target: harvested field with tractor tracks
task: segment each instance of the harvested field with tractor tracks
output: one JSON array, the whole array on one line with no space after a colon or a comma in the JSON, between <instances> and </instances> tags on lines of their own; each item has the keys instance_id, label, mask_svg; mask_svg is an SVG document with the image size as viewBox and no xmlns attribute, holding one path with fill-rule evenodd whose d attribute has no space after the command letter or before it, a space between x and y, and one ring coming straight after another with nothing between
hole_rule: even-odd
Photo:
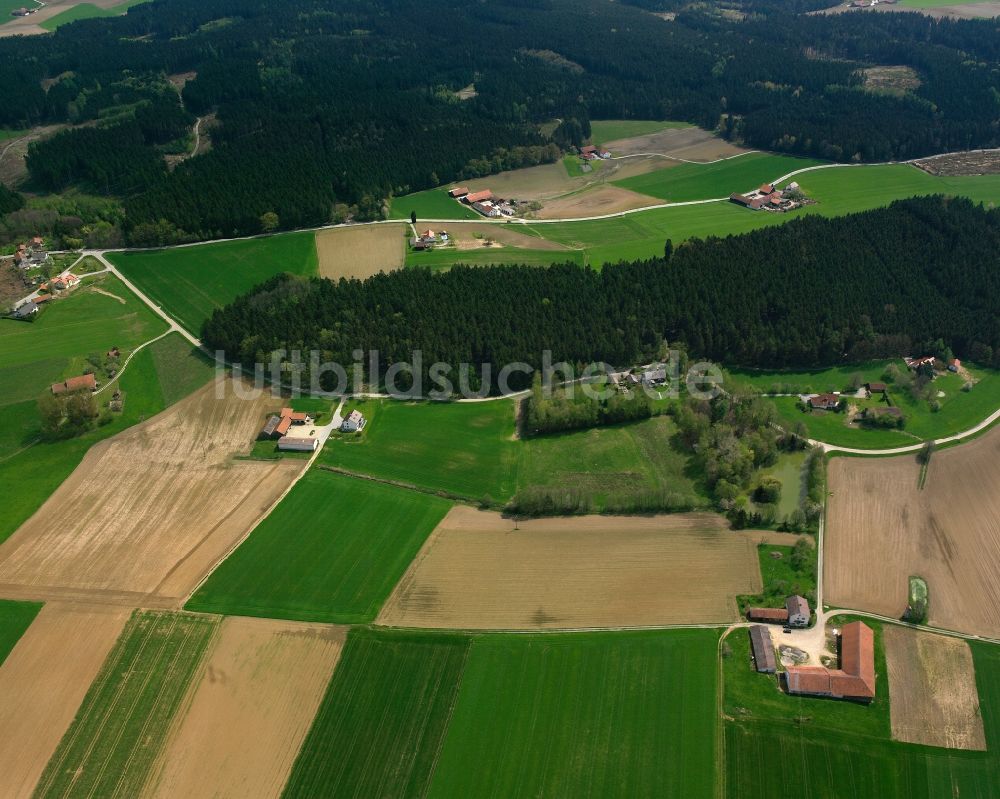
<instances>
[{"instance_id":1,"label":"harvested field with tractor tracks","mask_svg":"<svg viewBox=\"0 0 1000 799\"><path fill-rule=\"evenodd\" d=\"M163 413L93 447L76 470L20 529L0 547L0 595L10 598L108 600L132 606L178 607L203 577L271 506L304 466L304 461L289 459L269 463L233 460L233 456L248 447L268 411L281 404L266 394L258 399L239 399L227 383L224 398L218 400L212 383Z\"/></svg>"},{"instance_id":2,"label":"harvested field with tractor tracks","mask_svg":"<svg viewBox=\"0 0 1000 799\"><path fill-rule=\"evenodd\" d=\"M906 607L909 575L919 575L927 581L930 594L929 624L972 634L1000 637L1000 607L995 600L1000 593L1000 428L995 428L975 441L934 453L923 490L918 489L920 467L914 455L872 459L834 458L829 467L830 500L828 505L824 563L826 596L831 604L900 618Z\"/></svg>"},{"instance_id":3,"label":"harvested field with tractor tracks","mask_svg":"<svg viewBox=\"0 0 1000 799\"><path fill-rule=\"evenodd\" d=\"M563 629L730 621L737 618L736 596L762 590L756 547L749 539L728 529L725 519L711 514L684 514L648 517L587 516L516 521L460 505L452 509L433 533L385 605L377 621L384 625L427 628L487 629Z\"/></svg>"},{"instance_id":4,"label":"harvested field with tractor tracks","mask_svg":"<svg viewBox=\"0 0 1000 799\"><path fill-rule=\"evenodd\" d=\"M382 272L388 272L403 267L406 243L404 225L389 224L385 225L362 225L341 227L317 231L315 237L319 276L335 280L345 277L363 279Z\"/></svg>"}]
</instances>

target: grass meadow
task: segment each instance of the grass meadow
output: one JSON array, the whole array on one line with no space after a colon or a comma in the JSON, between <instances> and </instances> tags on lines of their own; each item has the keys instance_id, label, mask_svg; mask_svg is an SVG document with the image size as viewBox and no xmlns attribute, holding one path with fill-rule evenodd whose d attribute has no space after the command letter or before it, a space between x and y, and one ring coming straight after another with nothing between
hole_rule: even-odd
<instances>
[{"instance_id":1,"label":"grass meadow","mask_svg":"<svg viewBox=\"0 0 1000 799\"><path fill-rule=\"evenodd\" d=\"M659 416L642 422L527 438L519 442L518 488L550 489L554 492L579 492L588 496L595 511L605 511L609 506L618 507L639 496L667 492L687 499L693 509L708 504L695 477L688 473L688 456L673 448L672 439L676 433L676 426L669 416Z\"/></svg>"},{"instance_id":2,"label":"grass meadow","mask_svg":"<svg viewBox=\"0 0 1000 799\"><path fill-rule=\"evenodd\" d=\"M298 232L258 238L150 251L111 253L107 256L122 273L171 316L195 335L199 334L202 322L214 311L275 275L286 272L301 275L316 275L319 268L313 232Z\"/></svg>"},{"instance_id":3,"label":"grass meadow","mask_svg":"<svg viewBox=\"0 0 1000 799\"><path fill-rule=\"evenodd\" d=\"M0 600L0 665L1 665L33 621L42 607L42 603Z\"/></svg>"},{"instance_id":4,"label":"grass meadow","mask_svg":"<svg viewBox=\"0 0 1000 799\"><path fill-rule=\"evenodd\" d=\"M460 250L449 247L420 252L409 250L406 255L405 262L407 267L420 266L436 270L448 269L457 264L485 266L491 265L508 264L548 267L555 263L572 263L583 266L586 257L582 251L569 249L565 250L541 249L537 250L503 246L494 246L488 248L469 250Z\"/></svg>"},{"instance_id":5,"label":"grass meadow","mask_svg":"<svg viewBox=\"0 0 1000 799\"><path fill-rule=\"evenodd\" d=\"M88 692L74 720L48 764L35 791L36 797L138 797L171 727L171 723L219 625L219 618L136 610Z\"/></svg>"},{"instance_id":6,"label":"grass meadow","mask_svg":"<svg viewBox=\"0 0 1000 799\"><path fill-rule=\"evenodd\" d=\"M372 620L432 530L447 512L451 504L439 498L371 481L314 469L304 476L281 503L219 567L189 601L186 609L224 614L339 623L364 623Z\"/></svg>"},{"instance_id":7,"label":"grass meadow","mask_svg":"<svg viewBox=\"0 0 1000 799\"><path fill-rule=\"evenodd\" d=\"M311 799L319 796L368 798L423 796L436 761L462 679L470 643L467 636L378 632L357 628L351 631L335 672L309 732L301 748L283 795L284 799Z\"/></svg>"},{"instance_id":8,"label":"grass meadow","mask_svg":"<svg viewBox=\"0 0 1000 799\"><path fill-rule=\"evenodd\" d=\"M77 466L92 445L154 415L211 379L213 372L212 365L192 348L180 335L175 333L160 340L138 352L117 383L125 398L123 411L113 416L111 423L96 427L76 438L52 442L40 442L0 458L0 483L6 486L4 514L0 514L0 542L6 540L30 515L36 511L60 484Z\"/></svg>"},{"instance_id":9,"label":"grass meadow","mask_svg":"<svg viewBox=\"0 0 1000 799\"><path fill-rule=\"evenodd\" d=\"M884 703L869 707L821 699L794 699L779 693L773 679L753 673L749 661L749 646L745 631L736 631L727 638L734 652L725 662L725 698L726 796L736 799L744 797L793 794L810 799L838 796L877 797L881 799L937 799L956 796L984 799L994 796L1000 772L1000 646L970 641L988 749L987 753L937 748L890 741L885 665L877 633L878 692Z\"/></svg>"},{"instance_id":10,"label":"grass meadow","mask_svg":"<svg viewBox=\"0 0 1000 799\"><path fill-rule=\"evenodd\" d=\"M468 206L448 196L449 186L431 189L395 198L391 201L389 219L410 220L412 212L416 212L418 221L426 219L481 219L482 217Z\"/></svg>"},{"instance_id":11,"label":"grass meadow","mask_svg":"<svg viewBox=\"0 0 1000 799\"><path fill-rule=\"evenodd\" d=\"M367 406L371 414L363 435L332 438L321 452L318 462L340 470L374 477L451 497L479 500L487 496L498 501L509 499L516 487L517 443L514 439L514 404L506 401L475 403L417 403L387 400Z\"/></svg>"},{"instance_id":12,"label":"grass meadow","mask_svg":"<svg viewBox=\"0 0 1000 799\"><path fill-rule=\"evenodd\" d=\"M713 796L718 772L716 630L475 636L355 628L350 634L337 669L284 792L285 799L317 796L540 797L675 797L687 799Z\"/></svg>"},{"instance_id":13,"label":"grass meadow","mask_svg":"<svg viewBox=\"0 0 1000 799\"><path fill-rule=\"evenodd\" d=\"M714 797L717 751L716 742L716 630L687 630L683 631L480 636L473 640L458 698L428 793L429 797L601 797L676 797L686 799Z\"/></svg>"},{"instance_id":14,"label":"grass meadow","mask_svg":"<svg viewBox=\"0 0 1000 799\"><path fill-rule=\"evenodd\" d=\"M614 182L614 184L626 189L671 202L677 202L725 197L735 192L745 193L792 171L821 164L819 160L754 152L708 164L684 163Z\"/></svg>"}]
</instances>

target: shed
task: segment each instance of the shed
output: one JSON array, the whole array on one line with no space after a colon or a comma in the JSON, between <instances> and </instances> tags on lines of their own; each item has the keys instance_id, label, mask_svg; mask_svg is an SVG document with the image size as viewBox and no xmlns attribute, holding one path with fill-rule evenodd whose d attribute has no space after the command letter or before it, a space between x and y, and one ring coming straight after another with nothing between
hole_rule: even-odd
<instances>
[{"instance_id":1,"label":"shed","mask_svg":"<svg viewBox=\"0 0 1000 799\"><path fill-rule=\"evenodd\" d=\"M787 598L786 603L789 625L796 627L805 627L809 624L811 613L807 600L800 595L794 595Z\"/></svg>"},{"instance_id":2,"label":"shed","mask_svg":"<svg viewBox=\"0 0 1000 799\"><path fill-rule=\"evenodd\" d=\"M94 374L87 374L70 378L63 382L52 384L51 389L53 394L60 394L86 390L94 391L97 387L97 382Z\"/></svg>"},{"instance_id":3,"label":"shed","mask_svg":"<svg viewBox=\"0 0 1000 799\"><path fill-rule=\"evenodd\" d=\"M17 307L13 313L14 318L24 320L38 313L39 308L37 304L31 300Z\"/></svg>"},{"instance_id":4,"label":"shed","mask_svg":"<svg viewBox=\"0 0 1000 799\"><path fill-rule=\"evenodd\" d=\"M761 625L755 625L750 628L750 636L753 655L756 670L761 673L776 673L776 661L774 647L769 629Z\"/></svg>"},{"instance_id":5,"label":"shed","mask_svg":"<svg viewBox=\"0 0 1000 799\"><path fill-rule=\"evenodd\" d=\"M284 436L278 440L277 446L280 451L315 451L318 446L318 439L314 437L294 437Z\"/></svg>"},{"instance_id":6,"label":"shed","mask_svg":"<svg viewBox=\"0 0 1000 799\"><path fill-rule=\"evenodd\" d=\"M784 608L765 608L753 607L748 609L747 614L747 618L751 621L757 621L771 623L778 623L783 624L788 622L788 611Z\"/></svg>"}]
</instances>

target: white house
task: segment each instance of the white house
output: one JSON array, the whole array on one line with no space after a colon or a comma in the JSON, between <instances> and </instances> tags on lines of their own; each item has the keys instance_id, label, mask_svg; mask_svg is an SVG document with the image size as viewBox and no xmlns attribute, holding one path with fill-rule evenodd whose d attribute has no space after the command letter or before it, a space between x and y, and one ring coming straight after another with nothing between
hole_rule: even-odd
<instances>
[{"instance_id":1,"label":"white house","mask_svg":"<svg viewBox=\"0 0 1000 799\"><path fill-rule=\"evenodd\" d=\"M360 412L355 409L346 417L342 423L341 428L342 432L358 432L364 429L366 424L366 420Z\"/></svg>"},{"instance_id":2,"label":"white house","mask_svg":"<svg viewBox=\"0 0 1000 799\"><path fill-rule=\"evenodd\" d=\"M811 614L807 600L803 597L799 595L794 595L787 598L786 603L786 608L788 612L788 622L791 627L807 627L809 623Z\"/></svg>"}]
</instances>

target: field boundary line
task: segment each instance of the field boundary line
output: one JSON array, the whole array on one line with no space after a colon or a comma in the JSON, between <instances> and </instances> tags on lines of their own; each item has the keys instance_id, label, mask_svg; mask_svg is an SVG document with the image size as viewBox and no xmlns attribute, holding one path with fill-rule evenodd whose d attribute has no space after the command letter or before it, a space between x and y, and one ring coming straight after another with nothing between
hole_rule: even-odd
<instances>
[{"instance_id":1,"label":"field boundary line","mask_svg":"<svg viewBox=\"0 0 1000 799\"><path fill-rule=\"evenodd\" d=\"M135 355L141 350L154 343L168 336L175 331L173 329L169 329L162 334L142 343L132 350L126 359L120 370L101 388L93 392L95 396L101 394L117 382L125 371Z\"/></svg>"}]
</instances>

